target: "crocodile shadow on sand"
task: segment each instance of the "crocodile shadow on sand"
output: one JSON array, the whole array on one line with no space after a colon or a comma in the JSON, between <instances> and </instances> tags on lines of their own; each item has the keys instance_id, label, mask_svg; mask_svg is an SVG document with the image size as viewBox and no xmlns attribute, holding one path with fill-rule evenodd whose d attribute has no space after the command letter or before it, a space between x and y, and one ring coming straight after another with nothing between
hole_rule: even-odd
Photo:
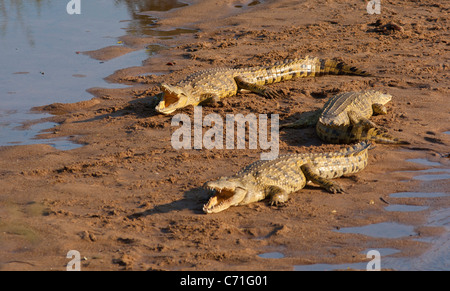
<instances>
[{"instance_id":1,"label":"crocodile shadow on sand","mask_svg":"<svg viewBox=\"0 0 450 291\"><path fill-rule=\"evenodd\" d=\"M118 117L128 115L134 115L137 119L146 118L158 115L161 115L155 110L155 106L159 100L154 96L149 96L141 98L135 100L129 101L128 104L120 108L117 106L104 107L94 110L98 113L103 113L90 118L83 120L77 121L74 123L86 123L104 119Z\"/></svg>"},{"instance_id":2,"label":"crocodile shadow on sand","mask_svg":"<svg viewBox=\"0 0 450 291\"><path fill-rule=\"evenodd\" d=\"M292 115L280 121L280 127L279 131L280 137L280 141L284 142L290 146L299 146L303 147L312 146L320 146L326 143L321 140L316 133L315 126L311 125L300 128L282 128L283 124L287 124L293 121L300 119L305 119L314 114L316 110L312 110L299 113L295 113Z\"/></svg>"},{"instance_id":3,"label":"crocodile shadow on sand","mask_svg":"<svg viewBox=\"0 0 450 291\"><path fill-rule=\"evenodd\" d=\"M169 120L176 114L170 115L165 115L157 112L155 108L158 103L161 100L156 93L156 95L150 95L133 100L129 101L127 105L124 105L121 109L114 106L99 108L95 110L98 113L106 112L104 114L100 114L88 119L77 121L74 123L85 123L100 120L107 118L111 118L129 115L133 115L138 119L142 119L159 116L162 117L166 117L165 120ZM190 115L192 115L194 111L193 106L182 108L176 113L184 113ZM223 101L219 101L216 103L205 104L201 106L204 106L213 108L225 106Z\"/></svg>"},{"instance_id":4,"label":"crocodile shadow on sand","mask_svg":"<svg viewBox=\"0 0 450 291\"><path fill-rule=\"evenodd\" d=\"M204 204L207 203L212 194L211 191L206 189L202 187L197 187L192 189L185 191L183 195L183 199L178 200L164 204L156 205L151 208L142 211L138 211L134 213L127 216L128 219L132 219L144 218L151 215L168 213L176 211L186 210L190 210L195 215L205 214L202 209ZM320 194L328 195L329 193L325 190L313 185L307 185L302 189L316 191ZM280 208L287 206L290 202L277 206L270 206L265 199L264 201L258 202L268 206L275 209ZM358 178L354 175L346 177L341 178L347 178L353 180L353 181ZM236 169L236 173L237 171L240 169ZM247 207L245 206L239 206L242 207Z\"/></svg>"},{"instance_id":5,"label":"crocodile shadow on sand","mask_svg":"<svg viewBox=\"0 0 450 291\"><path fill-rule=\"evenodd\" d=\"M187 209L192 211L195 214L203 214L202 208L203 204L207 202L210 195L209 191L202 187L198 187L185 191L183 195L183 199L173 201L165 204L155 205L152 208L141 211L136 212L128 216L129 219L134 219L141 218L152 215L157 214L169 213L175 211L179 211Z\"/></svg>"}]
</instances>

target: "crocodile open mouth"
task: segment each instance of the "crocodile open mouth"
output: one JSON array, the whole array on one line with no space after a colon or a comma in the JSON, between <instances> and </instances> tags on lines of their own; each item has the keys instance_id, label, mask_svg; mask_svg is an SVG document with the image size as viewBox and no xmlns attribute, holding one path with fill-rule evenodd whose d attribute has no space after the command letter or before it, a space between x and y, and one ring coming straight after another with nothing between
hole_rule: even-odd
<instances>
[{"instance_id":1,"label":"crocodile open mouth","mask_svg":"<svg viewBox=\"0 0 450 291\"><path fill-rule=\"evenodd\" d=\"M166 92L168 91L164 92L163 98L160 102L156 107L156 110L161 113L168 114L172 113L174 111L178 108L178 104L180 100L180 98L176 93L172 92Z\"/></svg>"},{"instance_id":2,"label":"crocodile open mouth","mask_svg":"<svg viewBox=\"0 0 450 291\"><path fill-rule=\"evenodd\" d=\"M171 86L166 84L162 84L161 87L162 95L162 99L156 107L156 111L165 114L169 114L180 108L185 107L188 101L186 94L179 88L175 86Z\"/></svg>"},{"instance_id":3,"label":"crocodile open mouth","mask_svg":"<svg viewBox=\"0 0 450 291\"><path fill-rule=\"evenodd\" d=\"M232 204L233 198L235 194L235 190L225 188L223 189L219 189L209 188L209 190L211 190L215 191L214 195L210 198L208 202L203 206L203 211L206 213L214 213L219 212L232 206Z\"/></svg>"},{"instance_id":4,"label":"crocodile open mouth","mask_svg":"<svg viewBox=\"0 0 450 291\"><path fill-rule=\"evenodd\" d=\"M165 98L164 99L166 108L167 107L169 107L173 104L179 103L178 102L180 98L177 95L173 93L174 94L165 94Z\"/></svg>"}]
</instances>

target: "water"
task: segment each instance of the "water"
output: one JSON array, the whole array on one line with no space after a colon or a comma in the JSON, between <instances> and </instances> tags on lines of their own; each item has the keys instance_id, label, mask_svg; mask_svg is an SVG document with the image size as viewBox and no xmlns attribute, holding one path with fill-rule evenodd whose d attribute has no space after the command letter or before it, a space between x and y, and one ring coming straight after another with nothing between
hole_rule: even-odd
<instances>
[{"instance_id":1,"label":"water","mask_svg":"<svg viewBox=\"0 0 450 291\"><path fill-rule=\"evenodd\" d=\"M349 263L339 264L323 264L301 265L294 265L294 271L322 271L345 270L366 270L367 268L368 261L370 261L370 257L366 262ZM379 252L381 261L382 263L388 256L397 253L401 251L396 249L390 248L380 248L375 250ZM375 249L367 249L362 252L362 254L366 254L371 251ZM385 266L381 265L382 268L385 268Z\"/></svg>"},{"instance_id":2,"label":"water","mask_svg":"<svg viewBox=\"0 0 450 291\"><path fill-rule=\"evenodd\" d=\"M415 231L413 226L392 222L385 222L381 223L373 224L359 227L355 227L341 228L336 232L345 233L362 234L368 236L380 238L399 238L416 235Z\"/></svg>"},{"instance_id":3,"label":"water","mask_svg":"<svg viewBox=\"0 0 450 291\"><path fill-rule=\"evenodd\" d=\"M419 238L415 230L415 226L392 222L386 222L373 224L357 227L342 228L336 231L341 233L356 234L360 234L375 238L396 239L400 239L411 237L418 241L422 241L430 243L430 249L420 256L416 257L391 257L390 255L401 251L394 249L379 249L381 256L380 261L382 269L407 270L450 270L450 208L444 207L430 212L427 223L423 226L434 227L441 227L444 231L442 235L431 237ZM428 161L427 159L411 159L406 161L433 167L425 170L413 171L420 174L413 177L413 179L423 181L425 189L437 180L448 179L449 169L443 167L440 163ZM294 266L294 270L301 271L352 270L366 270L367 266L367 262L356 262L358 263L330 264L298 265ZM440 192L417 192L401 192L389 194L389 197L393 199L398 198L420 198L429 199L445 197L450 193ZM385 207L385 211L411 212L428 210L430 206L420 206L401 204L391 204Z\"/></svg>"},{"instance_id":4,"label":"water","mask_svg":"<svg viewBox=\"0 0 450 291\"><path fill-rule=\"evenodd\" d=\"M294 271L323 271L344 270L366 270L367 262L357 262L359 263L337 264L323 264L301 265L295 265L294 267Z\"/></svg>"},{"instance_id":5,"label":"water","mask_svg":"<svg viewBox=\"0 0 450 291\"><path fill-rule=\"evenodd\" d=\"M0 84L0 146L39 143L47 143L62 149L68 149L79 146L69 142L33 139L42 128L33 126L24 130L20 127L26 121L50 117L46 114L31 114L30 108L58 102L70 103L93 98L86 90L93 87L116 88L123 87L123 85L107 83L104 78L122 68L142 65L142 61L156 52L152 49L136 51L106 62L97 61L79 52L99 49L110 45L120 45L117 38L125 34L143 35L157 33L167 37L166 33L158 32L157 20L141 13L143 11L164 11L188 5L175 0L142 0L138 1L122 0L109 0L81 1L81 15L69 15L66 10L67 1L55 0L18 0L14 1L0 0ZM192 32L177 28L170 33L170 38L178 34Z\"/></svg>"},{"instance_id":6,"label":"water","mask_svg":"<svg viewBox=\"0 0 450 291\"><path fill-rule=\"evenodd\" d=\"M279 252L271 252L267 253L259 254L258 257L266 259L277 259L284 258L284 254L283 254Z\"/></svg>"},{"instance_id":7,"label":"water","mask_svg":"<svg viewBox=\"0 0 450 291\"><path fill-rule=\"evenodd\" d=\"M429 242L431 246L424 254L418 257L408 258L386 258L383 263L396 270L450 270L450 208L443 206L443 207L432 211L428 216L428 220L425 226L435 227L439 227L443 229L443 234L435 237L427 237L415 240ZM425 159L413 159L408 161L430 166L430 169L414 171L421 174L412 178L423 182L422 188L432 188L438 179L440 183L446 183L441 180L450 179L450 169L444 167L439 163L429 161ZM417 198L432 199L446 197L450 194L449 192L400 192L390 194L390 198ZM408 208L412 211L426 210L420 206L400 205L398 209L390 209L394 211L402 211ZM443 190L449 190L444 186Z\"/></svg>"},{"instance_id":8,"label":"water","mask_svg":"<svg viewBox=\"0 0 450 291\"><path fill-rule=\"evenodd\" d=\"M233 6L236 8L245 8L255 6L262 3L262 1L256 0L252 0L248 1L239 1L244 3L238 3Z\"/></svg>"},{"instance_id":9,"label":"water","mask_svg":"<svg viewBox=\"0 0 450 291\"><path fill-rule=\"evenodd\" d=\"M444 228L445 232L441 235L437 237L432 237L427 240L431 245L430 249L420 256L416 258L386 258L383 262L391 268L397 270L435 270L437 271L450 270L450 208L442 208L431 213L425 226L440 227Z\"/></svg>"},{"instance_id":10,"label":"water","mask_svg":"<svg viewBox=\"0 0 450 291\"><path fill-rule=\"evenodd\" d=\"M408 205L398 204L395 204L385 207L386 212L387 211L408 212L412 212L421 211L425 210L429 208L428 206L422 206Z\"/></svg>"},{"instance_id":11,"label":"water","mask_svg":"<svg viewBox=\"0 0 450 291\"><path fill-rule=\"evenodd\" d=\"M405 161L410 162L428 166L440 167L438 168L434 168L423 170L415 171L415 172L420 173L424 173L427 175L417 175L413 177L414 180L425 181L430 181L441 180L450 179L450 169L445 168L441 168L442 164L441 164L437 162L433 162L429 161L426 159L418 158L420 159L410 159ZM436 173L434 174L429 174L427 173Z\"/></svg>"},{"instance_id":12,"label":"water","mask_svg":"<svg viewBox=\"0 0 450 291\"><path fill-rule=\"evenodd\" d=\"M450 208L443 208L431 212L425 225L431 227L440 227L444 229L444 233L436 237L428 237L419 241L425 241L430 243L431 247L423 254L417 257L391 257L392 254L400 253L400 250L389 248L373 249L380 252L380 264L382 269L405 270L405 271L418 270L426 271L433 270L441 271L450 269ZM415 236L414 227L397 223L389 222L357 227L352 227L341 229L338 232L345 233L352 233L361 234L373 237L390 239L403 238L409 236ZM300 271L310 271L345 270L349 269L354 270L366 270L367 266L367 262L359 262L355 263L331 264L295 265L293 270ZM366 254L370 249L361 252ZM402 192L405 193L414 193L412 192Z\"/></svg>"},{"instance_id":13,"label":"water","mask_svg":"<svg viewBox=\"0 0 450 291\"><path fill-rule=\"evenodd\" d=\"M445 173L430 175L418 175L413 177L414 180L427 181L443 180L450 179L450 170L446 169L444 169L440 172L447 172L449 173Z\"/></svg>"},{"instance_id":14,"label":"water","mask_svg":"<svg viewBox=\"0 0 450 291\"><path fill-rule=\"evenodd\" d=\"M430 198L443 197L448 195L448 194L441 192L429 192L431 193L423 192L400 192L396 193L390 194L390 197L395 198Z\"/></svg>"},{"instance_id":15,"label":"water","mask_svg":"<svg viewBox=\"0 0 450 291\"><path fill-rule=\"evenodd\" d=\"M382 257L382 268L400 270L450 270L450 208L443 207L430 212L426 226L431 227L439 227L443 229L443 234L435 237L418 238L414 226L391 222L386 222L358 227L341 228L338 232L345 233L363 234L371 237L393 239L413 236L415 240L429 242L431 246L424 254L418 257ZM432 167L425 170L413 171L421 174L413 177L413 179L423 181L423 188L431 187L436 180L450 179L450 169L445 168L439 163L429 161L425 159L411 159L407 162L412 162ZM308 266L295 266L294 270L329 270L344 269L348 268L353 269L365 269L365 263L357 263L353 264L331 265L323 264ZM431 199L449 196L449 193L441 192L399 192L390 194L390 198L418 198ZM385 211L397 211L401 212L422 211L427 210L429 206L420 206L397 204L392 204L385 207Z\"/></svg>"},{"instance_id":16,"label":"water","mask_svg":"<svg viewBox=\"0 0 450 291\"><path fill-rule=\"evenodd\" d=\"M418 164L430 166L441 166L441 164L437 162L432 162L426 159L422 158L418 158L416 159L409 159L405 161L409 162L418 163Z\"/></svg>"}]
</instances>

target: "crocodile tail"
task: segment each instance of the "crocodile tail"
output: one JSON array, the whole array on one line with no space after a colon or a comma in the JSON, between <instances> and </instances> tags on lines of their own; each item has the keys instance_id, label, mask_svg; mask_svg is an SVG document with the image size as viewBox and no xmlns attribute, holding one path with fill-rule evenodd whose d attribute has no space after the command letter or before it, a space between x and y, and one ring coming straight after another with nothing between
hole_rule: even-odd
<instances>
[{"instance_id":1,"label":"crocodile tail","mask_svg":"<svg viewBox=\"0 0 450 291\"><path fill-rule=\"evenodd\" d=\"M368 130L367 134L367 138L377 143L386 144L391 144L402 145L410 144L409 142L396 138L395 138L390 135L386 133L386 131L376 128L372 128Z\"/></svg>"},{"instance_id":2,"label":"crocodile tail","mask_svg":"<svg viewBox=\"0 0 450 291\"><path fill-rule=\"evenodd\" d=\"M327 59L319 59L320 63L320 66L319 73L324 75L328 74L341 75L351 75L366 76L370 76L370 74L365 71L359 69L355 67L350 66L342 62L339 62L335 60Z\"/></svg>"},{"instance_id":3,"label":"crocodile tail","mask_svg":"<svg viewBox=\"0 0 450 291\"><path fill-rule=\"evenodd\" d=\"M291 123L284 124L280 125L280 129L283 128L303 128L311 126L315 126L318 122L321 112L322 114L322 109L320 109L313 111L309 112L305 112L301 118Z\"/></svg>"},{"instance_id":4,"label":"crocodile tail","mask_svg":"<svg viewBox=\"0 0 450 291\"><path fill-rule=\"evenodd\" d=\"M367 149L369 150L375 148L375 146L373 142L367 139L368 140L362 140L355 143L351 146L343 150L345 152L350 153L350 155L354 155L359 153Z\"/></svg>"}]
</instances>

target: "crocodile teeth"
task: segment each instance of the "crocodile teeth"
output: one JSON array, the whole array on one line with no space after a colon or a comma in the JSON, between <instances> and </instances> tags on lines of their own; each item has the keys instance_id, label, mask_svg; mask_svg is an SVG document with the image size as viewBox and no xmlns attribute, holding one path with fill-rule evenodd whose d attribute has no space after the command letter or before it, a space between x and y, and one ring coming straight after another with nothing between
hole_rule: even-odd
<instances>
[{"instance_id":1,"label":"crocodile teeth","mask_svg":"<svg viewBox=\"0 0 450 291\"><path fill-rule=\"evenodd\" d=\"M217 210L221 211L220 209L227 205L231 203L232 198L235 193L234 189L222 188L224 189L219 189L206 185L205 184L205 188L210 189L208 190L214 191L214 194L203 207L203 212L208 213L218 212ZM230 206L226 207L227 208Z\"/></svg>"}]
</instances>

